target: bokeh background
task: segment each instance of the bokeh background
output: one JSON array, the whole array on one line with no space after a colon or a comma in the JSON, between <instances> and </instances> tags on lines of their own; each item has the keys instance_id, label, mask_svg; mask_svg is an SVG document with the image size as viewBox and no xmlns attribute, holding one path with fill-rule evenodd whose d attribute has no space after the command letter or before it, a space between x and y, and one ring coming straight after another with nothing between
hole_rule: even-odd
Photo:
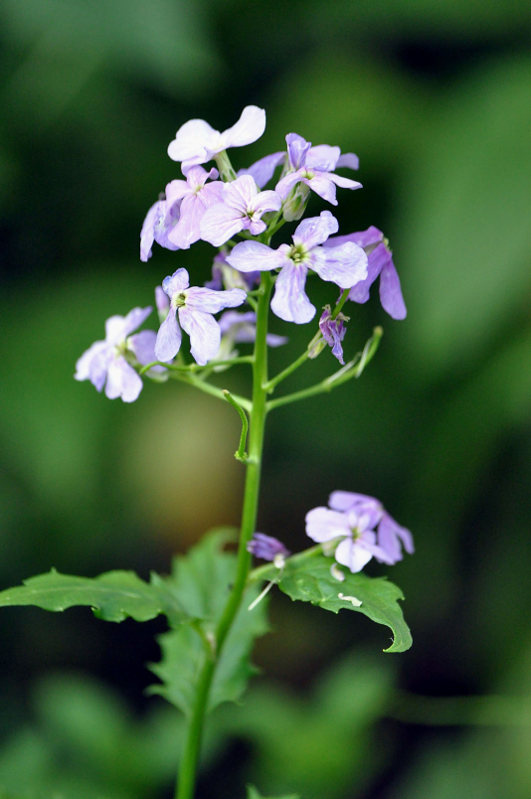
<instances>
[{"instance_id":1,"label":"bokeh background","mask_svg":"<svg viewBox=\"0 0 531 799\"><path fill-rule=\"evenodd\" d=\"M250 102L267 108L268 126L260 142L234 153L238 167L281 148L287 131L359 153L363 191L339 193L341 233L378 225L391 241L410 314L404 323L387 318L376 301L352 308L346 353L358 350L376 323L385 326L380 353L362 378L330 395L277 411L270 419L259 529L283 538L294 551L305 546L303 515L336 488L372 493L416 536L417 554L393 568L391 578L403 588L415 646L405 655L382 655L388 634L355 614L327 614L274 595L271 607L274 630L259 643L254 659L265 673L254 681L241 707L220 709L212 718L199 797L242 798L245 781L254 781L266 795L299 791L304 799L525 799L531 787L530 713L529 536L526 508L530 471L529 191L531 171L527 137L531 128L529 33L531 16L526 2L294 0L287 4L233 0L107 0L3 0L0 11L1 81L0 185L2 258L0 587L51 568L90 576L114 568L168 571L172 553L185 551L210 526L238 523L243 470L232 458L239 430L234 411L177 385L147 385L134 406L108 400L72 378L75 359L102 333L105 318L151 302L154 285L180 265L207 280L211 250L201 244L180 255L157 248L149 264L138 262L138 232L147 208L179 169L166 155L167 145L182 122L197 116L224 130ZM106 625L81 608L57 615L30 609L8 609L0 614L0 796L4 799L164 799L171 796L175 753L182 730L172 709L144 694L164 623ZM335 367L328 352L293 376L291 388L302 387ZM307 342L307 331L274 321L275 332L288 333L297 352ZM330 301L328 287L314 289L315 303ZM274 368L285 366L289 354L278 350L273 355ZM244 372L230 377L231 387L244 388Z\"/></svg>"}]
</instances>

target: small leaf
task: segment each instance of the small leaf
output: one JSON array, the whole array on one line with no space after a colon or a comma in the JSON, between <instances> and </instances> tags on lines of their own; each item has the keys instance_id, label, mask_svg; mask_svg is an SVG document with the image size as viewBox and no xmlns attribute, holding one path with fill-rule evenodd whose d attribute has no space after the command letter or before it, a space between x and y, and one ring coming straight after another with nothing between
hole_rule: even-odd
<instances>
[{"instance_id":1,"label":"small leaf","mask_svg":"<svg viewBox=\"0 0 531 799\"><path fill-rule=\"evenodd\" d=\"M162 653L161 662L150 666L164 684L152 686L151 692L162 695L186 714L190 712L195 695L197 676L206 658L215 656L215 627L224 608L235 572L236 556L222 549L227 540L233 536L229 530L217 530L207 536L185 556L177 559L173 575L165 581L167 588L195 621L159 636ZM266 602L261 602L250 612L248 606L258 592L255 588L247 592L229 633L218 662L210 693L208 709L211 710L224 701L235 701L241 696L251 675L256 671L249 660L254 639L268 630L265 616Z\"/></svg>"},{"instance_id":2,"label":"small leaf","mask_svg":"<svg viewBox=\"0 0 531 799\"><path fill-rule=\"evenodd\" d=\"M365 615L377 623L386 625L392 630L394 641L384 652L401 652L410 648L412 642L410 632L397 601L403 598L403 594L397 586L383 578L371 578L362 574L345 573L345 579L340 583L330 572L331 560L322 555L315 558L297 563L288 561L283 576L279 583L280 589L294 600L307 601L338 614L341 609L354 610Z\"/></svg>"},{"instance_id":3,"label":"small leaf","mask_svg":"<svg viewBox=\"0 0 531 799\"><path fill-rule=\"evenodd\" d=\"M61 574L54 570L50 572L30 578L21 586L0 591L0 606L12 606L33 605L49 611L61 611L74 606L90 606L97 617L107 621L119 622L129 617L137 621L147 621L162 613L166 613L175 621L179 616L182 621L187 617L184 611L179 609L175 598L167 592L159 579L147 584L133 572L125 571L111 571L94 578L87 578Z\"/></svg>"},{"instance_id":4,"label":"small leaf","mask_svg":"<svg viewBox=\"0 0 531 799\"><path fill-rule=\"evenodd\" d=\"M266 797L259 793L257 789L251 785L247 785L247 799L300 799L299 795L292 794L274 797Z\"/></svg>"}]
</instances>

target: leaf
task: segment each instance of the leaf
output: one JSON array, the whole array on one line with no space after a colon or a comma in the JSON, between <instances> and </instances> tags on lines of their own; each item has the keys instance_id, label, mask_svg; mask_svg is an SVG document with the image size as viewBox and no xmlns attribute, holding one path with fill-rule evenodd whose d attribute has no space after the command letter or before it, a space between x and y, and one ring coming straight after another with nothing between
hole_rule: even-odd
<instances>
[{"instance_id":1,"label":"leaf","mask_svg":"<svg viewBox=\"0 0 531 799\"><path fill-rule=\"evenodd\" d=\"M254 786L248 784L247 789L247 799L300 799L299 795L292 794L274 797L265 797L261 794L258 791Z\"/></svg>"},{"instance_id":2,"label":"leaf","mask_svg":"<svg viewBox=\"0 0 531 799\"><path fill-rule=\"evenodd\" d=\"M159 636L162 653L162 662L150 665L152 670L164 684L152 686L150 692L160 694L188 715L195 696L197 677L206 657L212 657L216 624L226 603L229 587L234 577L236 558L234 554L222 551L222 547L232 535L231 531L223 529L209 534L185 556L177 559L172 577L167 579L166 585L173 593L177 601L195 621ZM242 604L225 642L211 687L208 707L209 711L224 701L236 701L242 694L250 677L256 670L249 661L254 639L268 630L265 614L266 603L262 602L250 612L248 606L257 593L257 588L245 593Z\"/></svg>"},{"instance_id":3,"label":"leaf","mask_svg":"<svg viewBox=\"0 0 531 799\"><path fill-rule=\"evenodd\" d=\"M310 560L288 562L279 584L280 589L294 600L306 601L335 613L342 609L354 610L365 615L377 623L387 625L393 633L394 641L384 652L401 652L410 648L412 641L410 632L397 601L403 598L403 594L397 586L383 578L371 578L362 574L345 573L345 581L339 582L330 572L330 559L322 555Z\"/></svg>"},{"instance_id":4,"label":"leaf","mask_svg":"<svg viewBox=\"0 0 531 799\"><path fill-rule=\"evenodd\" d=\"M61 574L55 570L51 572L26 579L23 586L11 588L0 592L0 607L33 605L49 611L63 611L68 608L81 605L91 607L97 617L107 621L119 622L129 617L137 621L147 621L162 613L167 613L173 621L186 618L186 614L178 608L175 598L165 590L160 579L153 578L151 583L144 582L132 571L111 571L94 578L87 578Z\"/></svg>"}]
</instances>

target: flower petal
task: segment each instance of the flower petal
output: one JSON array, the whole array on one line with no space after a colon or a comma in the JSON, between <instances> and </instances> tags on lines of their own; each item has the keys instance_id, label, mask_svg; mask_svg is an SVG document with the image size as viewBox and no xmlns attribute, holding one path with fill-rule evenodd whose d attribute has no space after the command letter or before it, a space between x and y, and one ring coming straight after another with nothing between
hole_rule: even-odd
<instances>
[{"instance_id":1,"label":"flower petal","mask_svg":"<svg viewBox=\"0 0 531 799\"><path fill-rule=\"evenodd\" d=\"M227 263L234 268L241 272L268 271L282 267L290 262L281 248L274 250L262 243L253 241L245 241L237 244L226 258Z\"/></svg>"},{"instance_id":2,"label":"flower petal","mask_svg":"<svg viewBox=\"0 0 531 799\"><path fill-rule=\"evenodd\" d=\"M106 341L99 341L92 344L90 348L84 352L76 362L76 366L75 379L79 381L90 380L99 392L101 391L105 382L108 364L112 356L112 348L108 345Z\"/></svg>"},{"instance_id":3,"label":"flower petal","mask_svg":"<svg viewBox=\"0 0 531 799\"><path fill-rule=\"evenodd\" d=\"M346 242L345 244L332 248L317 247L312 250L309 262L310 267L324 280L332 282L343 289L350 288L366 278L368 269L368 258L363 249L352 242Z\"/></svg>"},{"instance_id":4,"label":"flower petal","mask_svg":"<svg viewBox=\"0 0 531 799\"><path fill-rule=\"evenodd\" d=\"M265 110L253 105L244 108L238 121L230 128L224 131L221 135L222 147L219 149L226 149L230 147L243 146L252 143L262 136L264 132L266 123L266 117Z\"/></svg>"},{"instance_id":5,"label":"flower petal","mask_svg":"<svg viewBox=\"0 0 531 799\"><path fill-rule=\"evenodd\" d=\"M311 510L307 513L305 518L306 524L306 534L313 540L318 543L322 543L343 535L350 535L350 531L347 520L345 515L325 507L318 507Z\"/></svg>"},{"instance_id":6,"label":"flower petal","mask_svg":"<svg viewBox=\"0 0 531 799\"><path fill-rule=\"evenodd\" d=\"M145 365L157 360L155 353L155 349L156 335L155 331L149 330L145 330L132 336L128 341L131 349L140 364Z\"/></svg>"},{"instance_id":7,"label":"flower petal","mask_svg":"<svg viewBox=\"0 0 531 799\"><path fill-rule=\"evenodd\" d=\"M305 286L307 270L305 266L291 262L282 268L276 280L274 297L271 303L271 308L276 315L283 320L303 324L308 322L314 317L316 310L305 293Z\"/></svg>"},{"instance_id":8,"label":"flower petal","mask_svg":"<svg viewBox=\"0 0 531 799\"><path fill-rule=\"evenodd\" d=\"M345 153L340 155L335 168L344 167L349 168L355 170L359 170L359 159L357 155L353 153Z\"/></svg>"},{"instance_id":9,"label":"flower petal","mask_svg":"<svg viewBox=\"0 0 531 799\"><path fill-rule=\"evenodd\" d=\"M110 399L121 397L124 402L132 402L136 400L142 388L142 381L137 373L127 362L122 356L112 360L107 371L107 379L105 389L106 396Z\"/></svg>"},{"instance_id":10,"label":"flower petal","mask_svg":"<svg viewBox=\"0 0 531 799\"><path fill-rule=\"evenodd\" d=\"M162 287L167 296L171 298L172 296L181 292L188 288L189 284L189 275L186 269L182 268L179 268L170 276L165 277L162 283Z\"/></svg>"},{"instance_id":11,"label":"flower petal","mask_svg":"<svg viewBox=\"0 0 531 799\"><path fill-rule=\"evenodd\" d=\"M239 170L238 175L248 174L252 176L255 181L257 186L261 188L266 185L273 175L276 168L285 158L285 152L277 152L264 157L255 162L246 169Z\"/></svg>"},{"instance_id":12,"label":"flower petal","mask_svg":"<svg viewBox=\"0 0 531 799\"><path fill-rule=\"evenodd\" d=\"M220 246L228 241L232 236L241 231L244 227L244 219L241 212L230 206L221 203L217 203L206 210L200 221L200 232L201 238L214 246Z\"/></svg>"},{"instance_id":13,"label":"flower petal","mask_svg":"<svg viewBox=\"0 0 531 799\"><path fill-rule=\"evenodd\" d=\"M293 235L293 241L297 244L302 244L309 250L316 246L321 244L326 241L331 234L337 232L339 225L337 220L330 211L324 210L318 217L314 217L303 220L297 227Z\"/></svg>"},{"instance_id":14,"label":"flower petal","mask_svg":"<svg viewBox=\"0 0 531 799\"><path fill-rule=\"evenodd\" d=\"M372 553L352 538L349 537L339 543L335 551L335 558L337 562L348 567L352 573L356 573L362 570L365 565L372 559Z\"/></svg>"},{"instance_id":15,"label":"flower petal","mask_svg":"<svg viewBox=\"0 0 531 799\"><path fill-rule=\"evenodd\" d=\"M168 154L171 159L175 161L186 161L189 166L203 163L211 158L206 147L210 139L218 133L205 120L199 119L192 119L181 126L177 132L175 139L168 145Z\"/></svg>"},{"instance_id":16,"label":"flower petal","mask_svg":"<svg viewBox=\"0 0 531 799\"><path fill-rule=\"evenodd\" d=\"M337 146L331 146L324 144L311 147L306 157L305 166L310 169L315 169L326 172L330 172L335 169L340 155L340 148Z\"/></svg>"},{"instance_id":17,"label":"flower petal","mask_svg":"<svg viewBox=\"0 0 531 799\"><path fill-rule=\"evenodd\" d=\"M220 343L220 332L219 325L212 315L184 306L179 309L179 322L190 337L191 347L191 353L198 364L204 365L215 357L219 349Z\"/></svg>"},{"instance_id":18,"label":"flower petal","mask_svg":"<svg viewBox=\"0 0 531 799\"><path fill-rule=\"evenodd\" d=\"M226 290L217 291L204 287L191 287L186 293L186 307L193 310L209 314L216 313L221 310L230 307L236 307L244 303L247 295L244 290L237 288Z\"/></svg>"},{"instance_id":19,"label":"flower petal","mask_svg":"<svg viewBox=\"0 0 531 799\"><path fill-rule=\"evenodd\" d=\"M350 509L354 505L360 502L372 501L380 506L380 503L374 498L364 494L338 490L331 493L329 497L329 506L336 510L345 511Z\"/></svg>"},{"instance_id":20,"label":"flower petal","mask_svg":"<svg viewBox=\"0 0 531 799\"><path fill-rule=\"evenodd\" d=\"M400 280L392 259L391 253L389 251L389 257L380 274L380 282L379 291L381 304L385 311L393 318L397 320L405 319L407 312L401 289Z\"/></svg>"},{"instance_id":21,"label":"flower petal","mask_svg":"<svg viewBox=\"0 0 531 799\"><path fill-rule=\"evenodd\" d=\"M182 334L176 318L176 309L171 307L166 319L162 323L157 334L155 345L155 351L156 359L160 361L167 362L171 361L175 356L181 347Z\"/></svg>"}]
</instances>

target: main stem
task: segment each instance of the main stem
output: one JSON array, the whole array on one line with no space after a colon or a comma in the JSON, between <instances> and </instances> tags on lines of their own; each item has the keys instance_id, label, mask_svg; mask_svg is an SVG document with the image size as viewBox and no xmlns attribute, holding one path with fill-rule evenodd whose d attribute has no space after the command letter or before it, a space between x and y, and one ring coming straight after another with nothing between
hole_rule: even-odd
<instances>
[{"instance_id":1,"label":"main stem","mask_svg":"<svg viewBox=\"0 0 531 799\"><path fill-rule=\"evenodd\" d=\"M251 556L247 549L247 544L255 531L259 495L262 455L266 414L267 352L266 340L268 321L269 301L272 288L271 275L267 272L262 274L257 311L253 371L252 406L250 414L248 452L241 526L235 578L230 595L215 632L214 650L207 655L198 677L195 700L190 720L178 777L175 799L193 799L201 744L202 733L211 685L224 643L241 604L251 563Z\"/></svg>"}]
</instances>

